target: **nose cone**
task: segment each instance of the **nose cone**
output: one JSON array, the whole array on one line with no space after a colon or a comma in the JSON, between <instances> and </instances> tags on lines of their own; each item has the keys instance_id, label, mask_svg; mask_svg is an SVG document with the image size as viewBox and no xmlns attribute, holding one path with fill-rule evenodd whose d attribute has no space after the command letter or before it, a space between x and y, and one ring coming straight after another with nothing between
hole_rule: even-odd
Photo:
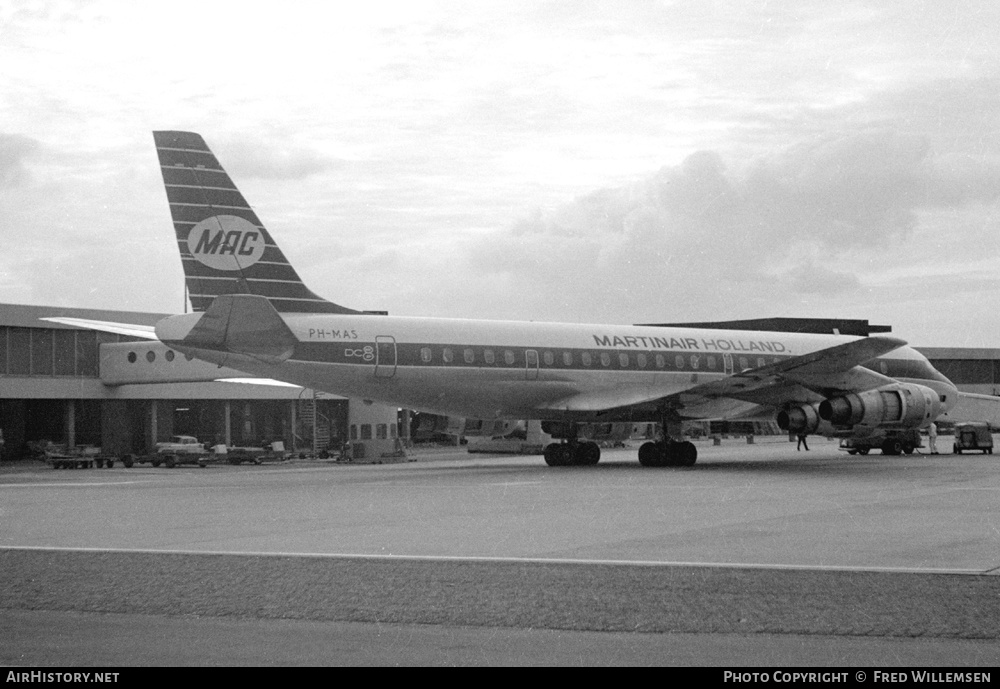
<instances>
[{"instance_id":1,"label":"nose cone","mask_svg":"<svg viewBox=\"0 0 1000 689\"><path fill-rule=\"evenodd\" d=\"M187 336L202 317L203 313L192 313L168 317L158 322L155 327L155 333L158 339L163 342L178 342L183 340Z\"/></svg>"}]
</instances>

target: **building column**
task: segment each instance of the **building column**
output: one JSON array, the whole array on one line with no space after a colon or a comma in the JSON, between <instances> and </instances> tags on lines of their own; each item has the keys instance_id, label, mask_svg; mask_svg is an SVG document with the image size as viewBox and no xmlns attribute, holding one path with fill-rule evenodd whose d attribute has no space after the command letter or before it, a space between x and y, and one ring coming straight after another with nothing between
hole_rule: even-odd
<instances>
[{"instance_id":1,"label":"building column","mask_svg":"<svg viewBox=\"0 0 1000 689\"><path fill-rule=\"evenodd\" d=\"M75 399L68 399L66 406L66 439L67 449L73 449L76 445L75 412Z\"/></svg>"},{"instance_id":2,"label":"building column","mask_svg":"<svg viewBox=\"0 0 1000 689\"><path fill-rule=\"evenodd\" d=\"M225 429L225 436L224 441L227 446L232 446L231 408L231 401L227 399L224 403Z\"/></svg>"},{"instance_id":3,"label":"building column","mask_svg":"<svg viewBox=\"0 0 1000 689\"><path fill-rule=\"evenodd\" d=\"M154 448L158 440L158 400L152 399L150 402L150 432L151 438L147 445L150 448Z\"/></svg>"}]
</instances>

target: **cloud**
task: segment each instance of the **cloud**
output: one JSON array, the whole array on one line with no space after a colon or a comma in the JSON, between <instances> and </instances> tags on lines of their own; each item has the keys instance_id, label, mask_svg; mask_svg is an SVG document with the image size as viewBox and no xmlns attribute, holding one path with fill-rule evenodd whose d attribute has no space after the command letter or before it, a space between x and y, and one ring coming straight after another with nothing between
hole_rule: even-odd
<instances>
[{"instance_id":1,"label":"cloud","mask_svg":"<svg viewBox=\"0 0 1000 689\"><path fill-rule=\"evenodd\" d=\"M866 296L860 271L904 263L921 218L929 212L1000 200L1000 165L990 159L934 155L926 137L874 129L855 133L814 138L735 170L715 151L701 151L634 184L595 191L549 213L539 211L470 245L467 256L473 272L536 287L539 293L558 294L580 311L572 319L596 319L614 310L613 304L645 302L663 318L663 294L672 309L717 306L753 299L764 305L806 303L817 297ZM591 294L589 303L577 296Z\"/></svg>"},{"instance_id":2,"label":"cloud","mask_svg":"<svg viewBox=\"0 0 1000 689\"><path fill-rule=\"evenodd\" d=\"M264 139L259 136L238 136L234 135L216 144L209 142L210 146L230 173L242 178L253 179L286 180L300 180L323 173L342 165L343 161L323 155L315 151L292 145L283 147L276 143L281 137Z\"/></svg>"},{"instance_id":3,"label":"cloud","mask_svg":"<svg viewBox=\"0 0 1000 689\"><path fill-rule=\"evenodd\" d=\"M29 173L24 162L40 147L39 142L32 138L17 134L10 134L0 133L0 189L11 188L25 184L29 179Z\"/></svg>"}]
</instances>

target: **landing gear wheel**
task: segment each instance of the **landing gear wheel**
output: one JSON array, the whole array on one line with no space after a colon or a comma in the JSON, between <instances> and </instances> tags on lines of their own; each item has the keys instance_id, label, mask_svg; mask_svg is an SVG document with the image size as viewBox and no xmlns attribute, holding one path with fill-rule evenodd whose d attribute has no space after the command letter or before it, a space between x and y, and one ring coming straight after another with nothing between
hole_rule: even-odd
<instances>
[{"instance_id":1,"label":"landing gear wheel","mask_svg":"<svg viewBox=\"0 0 1000 689\"><path fill-rule=\"evenodd\" d=\"M645 443L640 447L638 455L640 464L644 466L653 467L682 466L688 467L695 465L697 458L697 447L689 441L677 442L669 442L659 441Z\"/></svg>"},{"instance_id":2,"label":"landing gear wheel","mask_svg":"<svg viewBox=\"0 0 1000 689\"><path fill-rule=\"evenodd\" d=\"M675 454L678 459L677 465L688 467L693 466L697 460L697 448L691 441L685 441L676 445Z\"/></svg>"},{"instance_id":3,"label":"landing gear wheel","mask_svg":"<svg viewBox=\"0 0 1000 689\"><path fill-rule=\"evenodd\" d=\"M574 455L574 459L573 464L581 466L593 466L600 462L601 454L601 450L597 443L589 441L578 444Z\"/></svg>"},{"instance_id":4,"label":"landing gear wheel","mask_svg":"<svg viewBox=\"0 0 1000 689\"><path fill-rule=\"evenodd\" d=\"M864 455L868 455L870 451L870 448L864 447L866 448L858 448L857 453L864 456Z\"/></svg>"},{"instance_id":5,"label":"landing gear wheel","mask_svg":"<svg viewBox=\"0 0 1000 689\"><path fill-rule=\"evenodd\" d=\"M642 444L639 449L638 454L639 463L643 466L650 467L660 466L659 462L661 457L661 450L658 443L650 441Z\"/></svg>"},{"instance_id":6,"label":"landing gear wheel","mask_svg":"<svg viewBox=\"0 0 1000 689\"><path fill-rule=\"evenodd\" d=\"M552 466L569 466L572 462L573 454L568 443L551 443L544 448L543 456L547 465Z\"/></svg>"}]
</instances>

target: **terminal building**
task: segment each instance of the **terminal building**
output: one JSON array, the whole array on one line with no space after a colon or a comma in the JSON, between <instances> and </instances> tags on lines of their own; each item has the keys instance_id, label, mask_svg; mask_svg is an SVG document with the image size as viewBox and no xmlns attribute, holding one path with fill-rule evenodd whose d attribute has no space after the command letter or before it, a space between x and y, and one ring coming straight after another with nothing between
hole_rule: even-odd
<instances>
[{"instance_id":1,"label":"terminal building","mask_svg":"<svg viewBox=\"0 0 1000 689\"><path fill-rule=\"evenodd\" d=\"M4 438L0 459L14 459L28 455L47 442L71 448L90 445L114 455L150 453L156 442L168 440L174 435L190 435L205 443L255 447L281 440L287 451L305 453L337 452L349 441L352 459L371 462L400 455L407 432L405 424L401 438L397 409L293 386L220 381L248 380L245 374L186 357L159 342L81 329L41 320L48 317L68 317L152 326L167 314L156 314L0 304L0 428Z\"/></svg>"},{"instance_id":2,"label":"terminal building","mask_svg":"<svg viewBox=\"0 0 1000 689\"><path fill-rule=\"evenodd\" d=\"M287 451L313 454L338 450L348 441L353 460L372 461L398 456L409 436L408 423L399 423L400 410L292 386L217 381L248 380L244 374L186 357L158 342L81 329L41 320L50 317L68 317L152 326L167 314L158 314L0 304L0 427L4 439L0 459L15 459L31 454L34 448L47 442L69 447L94 446L114 455L150 453L156 443L177 435L191 435L206 443L250 447L281 440ZM1000 396L1000 349L917 348L963 391Z\"/></svg>"}]
</instances>

